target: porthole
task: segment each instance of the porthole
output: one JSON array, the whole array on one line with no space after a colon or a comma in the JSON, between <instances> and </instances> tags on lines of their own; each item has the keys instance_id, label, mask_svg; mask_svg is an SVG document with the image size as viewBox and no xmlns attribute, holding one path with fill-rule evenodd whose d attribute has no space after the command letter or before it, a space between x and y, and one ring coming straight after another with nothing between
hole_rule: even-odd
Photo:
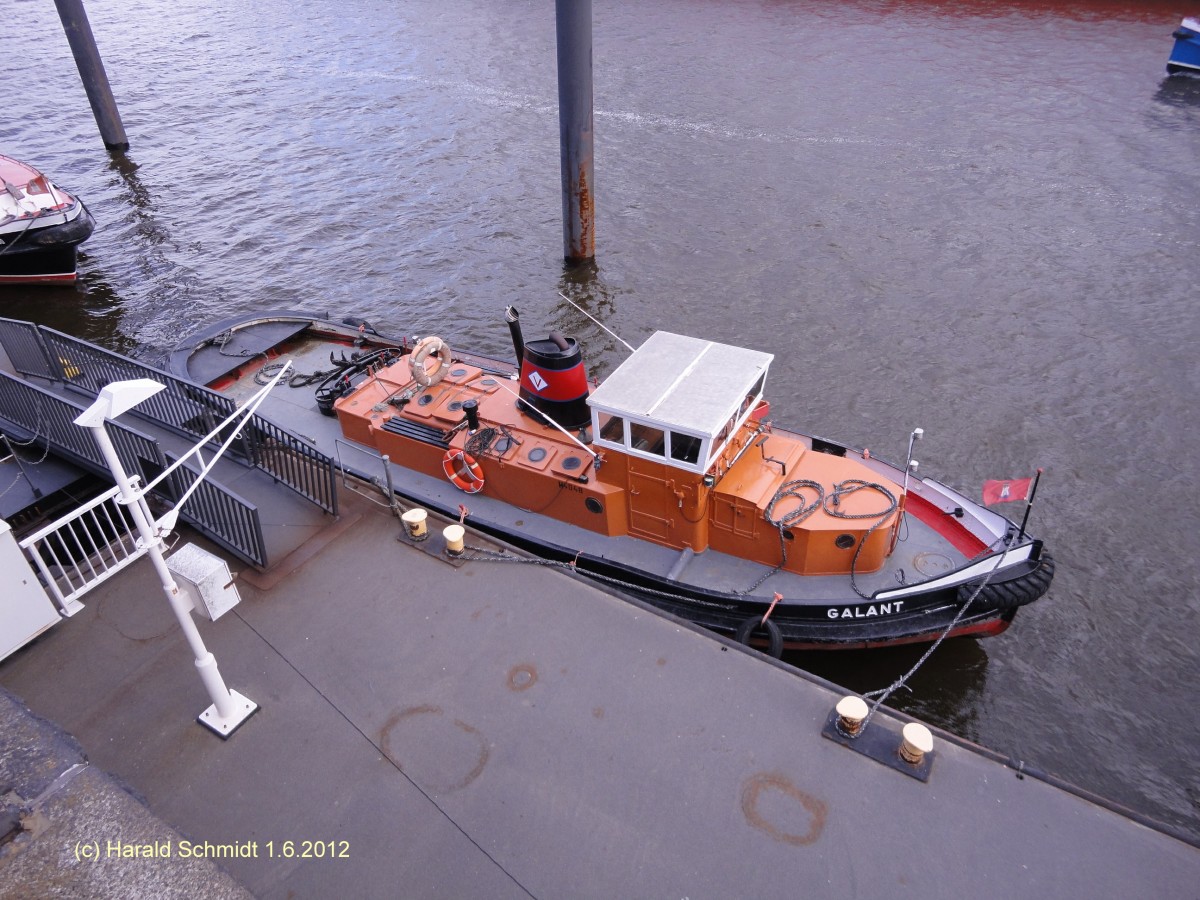
<instances>
[{"instance_id":1,"label":"porthole","mask_svg":"<svg viewBox=\"0 0 1200 900\"><path fill-rule=\"evenodd\" d=\"M514 443L514 439L507 437L501 437L495 444L493 448L498 455L502 455L508 451Z\"/></svg>"},{"instance_id":2,"label":"porthole","mask_svg":"<svg viewBox=\"0 0 1200 900\"><path fill-rule=\"evenodd\" d=\"M450 377L462 377L467 374L467 370L464 368L455 368L450 371Z\"/></svg>"},{"instance_id":3,"label":"porthole","mask_svg":"<svg viewBox=\"0 0 1200 900\"><path fill-rule=\"evenodd\" d=\"M433 402L433 395L429 394L424 394L417 401L419 406L426 406Z\"/></svg>"},{"instance_id":4,"label":"porthole","mask_svg":"<svg viewBox=\"0 0 1200 900\"><path fill-rule=\"evenodd\" d=\"M447 405L448 411L454 412L462 409L462 401L453 401Z\"/></svg>"},{"instance_id":5,"label":"porthole","mask_svg":"<svg viewBox=\"0 0 1200 900\"><path fill-rule=\"evenodd\" d=\"M582 464L581 458L574 456L569 456L561 461L561 467L565 470L570 471L578 469Z\"/></svg>"},{"instance_id":6,"label":"porthole","mask_svg":"<svg viewBox=\"0 0 1200 900\"><path fill-rule=\"evenodd\" d=\"M535 447L529 451L527 458L532 462L539 462L545 459L547 455L547 451L543 448L539 447Z\"/></svg>"},{"instance_id":7,"label":"porthole","mask_svg":"<svg viewBox=\"0 0 1200 900\"><path fill-rule=\"evenodd\" d=\"M835 546L841 549L848 549L854 547L856 542L854 536L849 534L840 534L835 540Z\"/></svg>"},{"instance_id":8,"label":"porthole","mask_svg":"<svg viewBox=\"0 0 1200 900\"><path fill-rule=\"evenodd\" d=\"M588 497L585 501L585 508L592 513L599 514L603 512L603 506L600 501L593 497Z\"/></svg>"}]
</instances>

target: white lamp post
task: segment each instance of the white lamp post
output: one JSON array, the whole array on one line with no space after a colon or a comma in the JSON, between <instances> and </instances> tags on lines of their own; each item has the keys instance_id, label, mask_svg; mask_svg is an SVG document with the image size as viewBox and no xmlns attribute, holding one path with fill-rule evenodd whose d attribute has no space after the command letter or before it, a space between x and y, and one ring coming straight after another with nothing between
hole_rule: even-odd
<instances>
[{"instance_id":1,"label":"white lamp post","mask_svg":"<svg viewBox=\"0 0 1200 900\"><path fill-rule=\"evenodd\" d=\"M152 561L161 580L163 588L195 657L195 665L213 703L198 717L198 721L225 739L260 708L257 704L226 686L219 672L215 658L207 649L191 616L192 603L178 586L166 563L161 529L151 526L154 520L142 494L137 491L137 478L126 473L104 424L162 390L164 386L150 379L137 379L112 383L103 389L94 403L75 420L75 424L89 428L111 471L124 503L129 510L140 536L140 543Z\"/></svg>"}]
</instances>

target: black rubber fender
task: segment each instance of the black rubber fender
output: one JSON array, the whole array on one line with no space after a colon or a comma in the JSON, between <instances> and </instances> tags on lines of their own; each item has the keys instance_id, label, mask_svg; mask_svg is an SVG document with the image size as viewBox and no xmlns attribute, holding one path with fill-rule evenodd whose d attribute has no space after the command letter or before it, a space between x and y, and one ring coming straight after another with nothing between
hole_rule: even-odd
<instances>
[{"instance_id":1,"label":"black rubber fender","mask_svg":"<svg viewBox=\"0 0 1200 900\"><path fill-rule=\"evenodd\" d=\"M1038 599L1046 593L1053 579L1055 568L1055 560L1045 551L1034 570L1019 578L1010 581L989 583L983 589L976 600L979 608L994 608L1004 613L1011 612ZM958 602L965 602L973 596L979 583L968 583L958 587Z\"/></svg>"},{"instance_id":2,"label":"black rubber fender","mask_svg":"<svg viewBox=\"0 0 1200 900\"><path fill-rule=\"evenodd\" d=\"M760 616L752 616L741 623L735 633L736 640L743 645L750 646L752 638L765 631L767 642L767 654L776 659L780 659L783 651L783 639L781 631L775 623L769 619L763 624Z\"/></svg>"}]
</instances>

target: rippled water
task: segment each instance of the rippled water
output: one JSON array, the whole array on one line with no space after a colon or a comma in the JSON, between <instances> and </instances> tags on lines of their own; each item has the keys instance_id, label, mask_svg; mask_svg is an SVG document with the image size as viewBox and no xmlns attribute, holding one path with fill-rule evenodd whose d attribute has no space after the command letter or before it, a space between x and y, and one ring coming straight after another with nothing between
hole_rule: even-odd
<instances>
[{"instance_id":1,"label":"rippled water","mask_svg":"<svg viewBox=\"0 0 1200 900\"><path fill-rule=\"evenodd\" d=\"M142 3L90 0L88 8L133 148L125 162L104 153L51 3L20 0L21 66L6 73L0 151L34 163L86 198L100 226L86 246L77 290L4 291L3 314L38 320L157 361L187 328L234 313L289 305L366 316L382 330L438 334L481 350L508 353L502 307L517 303L528 331L559 326L584 338L594 373L611 371L624 349L556 296L566 289L630 343L661 327L776 353L770 393L777 420L900 458L910 428L923 426L922 469L976 495L982 479L1046 471L1032 522L1060 562L1053 590L999 639L945 644L895 705L1200 836L1197 614L1200 602L1195 287L1200 275L1200 80L1165 78L1164 66L1181 9L1158 3L669 0L643 5L594 0L597 269L563 272L553 3L473 0ZM918 656L909 650L794 661L861 691L886 686Z\"/></svg>"}]
</instances>

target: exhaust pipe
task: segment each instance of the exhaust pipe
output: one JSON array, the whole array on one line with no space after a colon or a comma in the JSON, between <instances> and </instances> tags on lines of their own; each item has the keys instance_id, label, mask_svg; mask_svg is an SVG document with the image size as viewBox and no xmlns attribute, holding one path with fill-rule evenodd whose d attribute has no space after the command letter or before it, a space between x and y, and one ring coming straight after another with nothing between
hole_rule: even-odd
<instances>
[{"instance_id":1,"label":"exhaust pipe","mask_svg":"<svg viewBox=\"0 0 1200 900\"><path fill-rule=\"evenodd\" d=\"M505 318L510 330L514 346L518 368L522 367L524 356L524 343L522 330L519 321L519 311L514 307L510 306L506 308Z\"/></svg>"}]
</instances>

